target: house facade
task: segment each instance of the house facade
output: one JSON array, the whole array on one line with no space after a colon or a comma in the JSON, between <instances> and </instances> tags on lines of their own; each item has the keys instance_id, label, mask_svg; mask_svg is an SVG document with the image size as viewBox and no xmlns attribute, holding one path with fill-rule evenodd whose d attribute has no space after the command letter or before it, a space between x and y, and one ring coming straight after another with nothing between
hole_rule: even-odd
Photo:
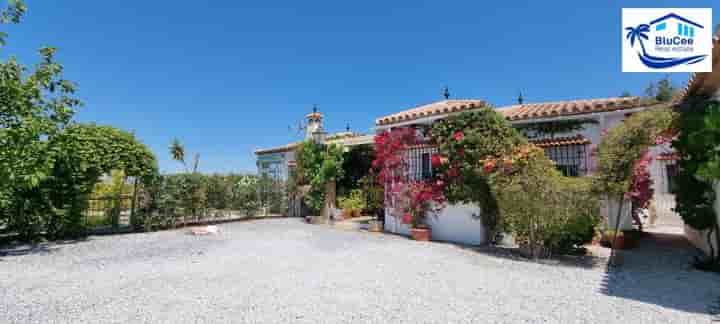
<instances>
[{"instance_id":1,"label":"house facade","mask_svg":"<svg viewBox=\"0 0 720 324\"><path fill-rule=\"evenodd\" d=\"M523 103L495 109L501 114L533 143L544 149L547 155L566 176L587 176L594 172L596 165L595 152L604 132L618 125L626 118L636 112L667 106L667 104L649 103L636 97L619 97L538 103ZM474 245L485 244L489 239L480 217L481 211L478 205L449 205L436 217L429 217L428 224L432 229L433 239ZM414 127L431 125L436 121L461 112L479 109L487 105L483 100L444 100L421 106L383 117L376 120L376 130L380 132L398 127ZM431 147L410 148L409 155L409 175L415 180L431 176L430 159L435 150ZM385 230L407 235L410 229L407 225L392 217L386 217ZM655 172L657 186L670 181L660 177L668 177L667 173ZM607 203L601 212L606 215L614 215L615 206ZM665 148L657 148L652 151L657 157L667 153ZM630 227L629 217L623 217L626 221L623 227ZM661 162L657 160L652 163L656 170ZM393 210L386 210L386 214L391 215ZM661 163L672 163L669 159ZM631 208L625 207L628 214Z\"/></svg>"},{"instance_id":2,"label":"house facade","mask_svg":"<svg viewBox=\"0 0 720 324\"><path fill-rule=\"evenodd\" d=\"M302 142L298 141L271 148L261 149L255 151L258 174L267 176L273 179L286 181L296 165L296 151L298 147ZM314 108L312 112L305 116L306 124L304 128L305 132L304 140L313 140L327 144L335 144L347 147L362 145L371 145L373 142L374 135L368 135L351 132L348 127L347 131L327 134L323 125L324 115Z\"/></svg>"}]
</instances>

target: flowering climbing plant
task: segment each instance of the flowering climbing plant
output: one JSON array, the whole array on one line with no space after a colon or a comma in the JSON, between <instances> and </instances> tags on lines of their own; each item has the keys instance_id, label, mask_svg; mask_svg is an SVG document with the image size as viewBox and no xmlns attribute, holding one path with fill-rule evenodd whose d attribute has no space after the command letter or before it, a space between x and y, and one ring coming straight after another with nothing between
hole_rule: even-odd
<instances>
[{"instance_id":1,"label":"flowering climbing plant","mask_svg":"<svg viewBox=\"0 0 720 324\"><path fill-rule=\"evenodd\" d=\"M425 218L429 212L436 214L444 207L443 182L434 180L414 180L409 177L407 151L412 145L423 144L423 140L416 129L411 127L403 127L385 131L375 136L374 143L376 156L372 165L377 175L376 181L385 188L385 201L394 211L393 216L400 218L403 223L410 224L415 227L426 225Z\"/></svg>"},{"instance_id":2,"label":"flowering climbing plant","mask_svg":"<svg viewBox=\"0 0 720 324\"><path fill-rule=\"evenodd\" d=\"M634 166L629 190L625 195L626 198L631 200L633 204L633 209L646 208L653 196L653 191L652 186L653 182L649 171L649 167L652 160L652 157L648 149L642 154L641 158L636 161Z\"/></svg>"},{"instance_id":3,"label":"flowering climbing plant","mask_svg":"<svg viewBox=\"0 0 720 324\"><path fill-rule=\"evenodd\" d=\"M397 214L401 216L401 221L406 224L410 224L415 228L422 227L427 225L426 219L428 215L432 215L437 216L441 210L445 207L445 199L442 193L444 189L437 182L429 181L413 181L406 183L398 183L394 185L392 190L393 198L396 202Z\"/></svg>"},{"instance_id":4,"label":"flowering climbing plant","mask_svg":"<svg viewBox=\"0 0 720 324\"><path fill-rule=\"evenodd\" d=\"M483 223L492 230L496 227L498 215L496 201L493 196L486 176L476 171L480 166L478 161L488 156L498 156L510 150L515 146L526 142L522 135L512 128L502 115L487 107L470 112L466 112L451 116L435 123L430 131L430 135L433 145L437 147L438 153L432 157L433 172L437 181L442 181L445 196L450 203L471 203L479 205L482 210Z\"/></svg>"}]
</instances>

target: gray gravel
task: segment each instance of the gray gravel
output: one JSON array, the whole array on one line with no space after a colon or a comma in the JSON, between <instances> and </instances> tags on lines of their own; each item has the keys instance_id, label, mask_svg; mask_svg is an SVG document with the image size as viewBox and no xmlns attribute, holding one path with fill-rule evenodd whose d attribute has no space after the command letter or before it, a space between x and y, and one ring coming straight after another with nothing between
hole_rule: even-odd
<instances>
[{"instance_id":1,"label":"gray gravel","mask_svg":"<svg viewBox=\"0 0 720 324\"><path fill-rule=\"evenodd\" d=\"M606 274L603 264L589 265L587 261L543 264L523 261L485 249L471 250L448 244L415 242L399 236L338 230L326 226L302 224L299 219L275 219L220 225L222 233L216 236L194 237L182 230L130 235L95 237L83 242L41 246L29 251L21 248L0 250L0 323L290 323L695 323L707 323L712 319L706 314L708 301L720 294L720 276L687 269L686 261L649 259L669 265L665 268L645 264L636 267L629 261L627 270Z\"/></svg>"}]
</instances>

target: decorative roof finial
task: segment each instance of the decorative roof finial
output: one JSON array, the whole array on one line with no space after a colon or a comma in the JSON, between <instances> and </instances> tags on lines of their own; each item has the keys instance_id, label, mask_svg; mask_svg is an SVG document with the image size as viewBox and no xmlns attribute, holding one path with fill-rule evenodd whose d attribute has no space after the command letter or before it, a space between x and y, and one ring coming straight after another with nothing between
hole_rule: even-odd
<instances>
[{"instance_id":1,"label":"decorative roof finial","mask_svg":"<svg viewBox=\"0 0 720 324\"><path fill-rule=\"evenodd\" d=\"M524 101L523 95L522 94L522 90L521 92L520 90L519 95L517 100L519 105L522 105Z\"/></svg>"},{"instance_id":2,"label":"decorative roof finial","mask_svg":"<svg viewBox=\"0 0 720 324\"><path fill-rule=\"evenodd\" d=\"M318 111L317 104L313 104L313 113L317 113Z\"/></svg>"},{"instance_id":3,"label":"decorative roof finial","mask_svg":"<svg viewBox=\"0 0 720 324\"><path fill-rule=\"evenodd\" d=\"M351 131L350 125L348 122L346 125L346 131L349 132Z\"/></svg>"},{"instance_id":4,"label":"decorative roof finial","mask_svg":"<svg viewBox=\"0 0 720 324\"><path fill-rule=\"evenodd\" d=\"M446 100L449 99L450 95L449 89L448 86L445 86L443 90L443 95Z\"/></svg>"}]
</instances>

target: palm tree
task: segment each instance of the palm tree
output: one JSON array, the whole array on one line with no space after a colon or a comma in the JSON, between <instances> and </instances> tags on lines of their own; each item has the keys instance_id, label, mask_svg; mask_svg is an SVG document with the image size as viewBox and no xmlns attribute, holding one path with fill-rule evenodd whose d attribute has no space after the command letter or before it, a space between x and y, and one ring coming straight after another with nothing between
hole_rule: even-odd
<instances>
[{"instance_id":1,"label":"palm tree","mask_svg":"<svg viewBox=\"0 0 720 324\"><path fill-rule=\"evenodd\" d=\"M179 162L183 164L186 170L187 168L185 161L185 151L184 147L180 141L176 138L174 138L169 148L172 159Z\"/></svg>"},{"instance_id":2,"label":"palm tree","mask_svg":"<svg viewBox=\"0 0 720 324\"><path fill-rule=\"evenodd\" d=\"M629 39L631 46L634 46L635 40L637 39L641 46L643 55L647 57L647 54L644 46L643 39L649 39L646 33L650 32L650 26L646 24L640 24L635 28L629 27L625 28L628 32L625 39Z\"/></svg>"}]
</instances>

